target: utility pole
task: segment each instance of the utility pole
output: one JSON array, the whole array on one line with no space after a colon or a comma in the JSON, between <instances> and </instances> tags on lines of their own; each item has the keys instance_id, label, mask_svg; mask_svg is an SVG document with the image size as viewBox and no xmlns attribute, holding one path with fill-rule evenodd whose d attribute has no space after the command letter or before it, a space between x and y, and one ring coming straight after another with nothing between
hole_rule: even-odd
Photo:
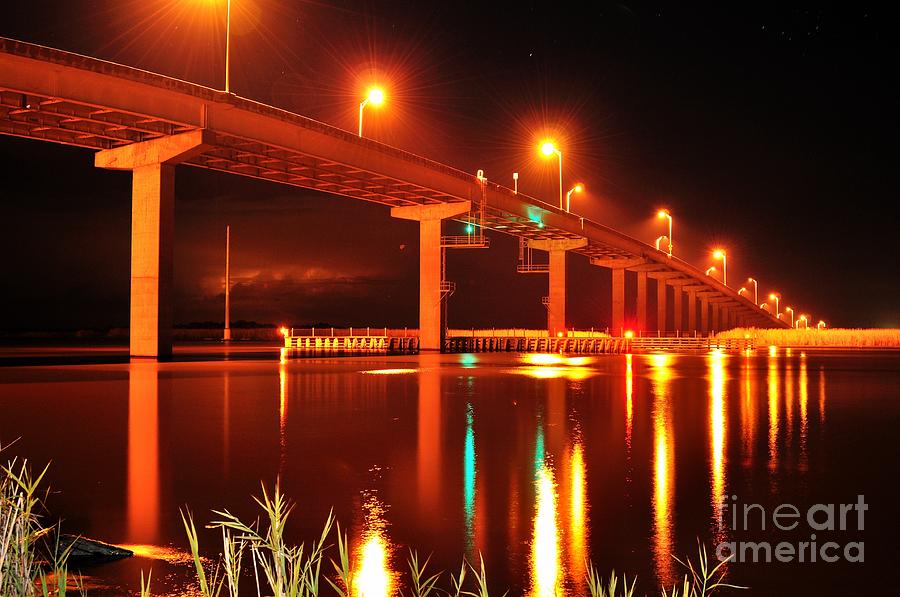
<instances>
[{"instance_id":1,"label":"utility pole","mask_svg":"<svg viewBox=\"0 0 900 597\"><path fill-rule=\"evenodd\" d=\"M224 341L231 341L230 316L230 225L226 225L226 246L225 269L225 308L224 329L224 333L223 337Z\"/></svg>"}]
</instances>

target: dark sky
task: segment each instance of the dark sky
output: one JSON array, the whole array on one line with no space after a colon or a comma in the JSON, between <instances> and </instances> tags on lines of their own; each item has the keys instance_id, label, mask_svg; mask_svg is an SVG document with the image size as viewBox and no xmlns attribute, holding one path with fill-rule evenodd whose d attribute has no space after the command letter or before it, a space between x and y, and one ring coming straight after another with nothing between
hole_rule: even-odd
<instances>
[{"instance_id":1,"label":"dark sky","mask_svg":"<svg viewBox=\"0 0 900 597\"><path fill-rule=\"evenodd\" d=\"M761 281L760 291L779 290L787 304L837 326L900 326L900 281L896 264L898 215L895 19L875 6L849 2L834 8L794 9L780 3L720 3L719 7L616 3L321 2L234 0L232 91L353 131L362 90L373 80L384 84L388 99L383 109L367 111L367 135L474 173L480 167L491 180L512 186L511 172L520 171L520 190L552 202L556 196L556 168L537 157L536 144L547 131L560 139L568 183L583 180L589 192L578 197L572 210L650 242L663 231L655 209L668 206L674 214L676 253L705 269L713 245L728 247L731 285L751 274ZM383 206L181 166L177 178L176 237L176 322L221 320L224 225L233 226L233 318L291 324L416 325L417 229L413 223L392 220ZM128 324L130 178L128 173L95 170L91 151L0 137L1 249L6 256L0 329L74 329ZM4 7L0 35L74 51L221 88L224 80L224 0L33 0ZM450 304L451 326L542 326L546 277L515 274L516 242L497 235L490 250L450 252L447 274L459 284ZM608 325L609 274L570 256L570 323L580 327Z\"/></svg>"}]
</instances>

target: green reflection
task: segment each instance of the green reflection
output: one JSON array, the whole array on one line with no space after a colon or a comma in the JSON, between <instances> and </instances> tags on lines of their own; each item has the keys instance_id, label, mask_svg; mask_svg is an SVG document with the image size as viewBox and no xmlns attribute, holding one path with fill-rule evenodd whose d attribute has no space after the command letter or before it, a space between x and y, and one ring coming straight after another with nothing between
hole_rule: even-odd
<instances>
[{"instance_id":1,"label":"green reflection","mask_svg":"<svg viewBox=\"0 0 900 597\"><path fill-rule=\"evenodd\" d=\"M470 552L474 546L475 490L476 462L475 442L473 426L474 412L472 403L467 403L466 420L466 431L464 449L464 497L465 531L466 550Z\"/></svg>"}]
</instances>

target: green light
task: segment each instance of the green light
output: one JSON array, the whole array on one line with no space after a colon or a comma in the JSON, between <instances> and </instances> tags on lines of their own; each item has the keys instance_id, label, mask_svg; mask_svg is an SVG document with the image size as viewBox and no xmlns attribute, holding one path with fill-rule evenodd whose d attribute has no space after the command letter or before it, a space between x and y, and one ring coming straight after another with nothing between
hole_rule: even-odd
<instances>
[{"instance_id":1,"label":"green light","mask_svg":"<svg viewBox=\"0 0 900 597\"><path fill-rule=\"evenodd\" d=\"M468 224L466 227L466 233L468 234L472 234L474 231L474 227L472 224Z\"/></svg>"},{"instance_id":2,"label":"green light","mask_svg":"<svg viewBox=\"0 0 900 597\"><path fill-rule=\"evenodd\" d=\"M544 433L541 413L539 413L537 419L537 428L535 446L534 469L536 479L541 469L544 465L545 454L544 441Z\"/></svg>"},{"instance_id":3,"label":"green light","mask_svg":"<svg viewBox=\"0 0 900 597\"><path fill-rule=\"evenodd\" d=\"M543 229L544 227L544 223L542 222L538 222L538 227L539 229Z\"/></svg>"}]
</instances>

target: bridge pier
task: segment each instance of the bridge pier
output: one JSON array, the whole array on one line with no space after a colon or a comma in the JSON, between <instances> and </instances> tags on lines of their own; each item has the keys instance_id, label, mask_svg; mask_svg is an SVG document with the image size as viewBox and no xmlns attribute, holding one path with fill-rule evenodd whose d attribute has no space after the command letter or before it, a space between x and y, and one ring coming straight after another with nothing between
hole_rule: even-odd
<instances>
[{"instance_id":1,"label":"bridge pier","mask_svg":"<svg viewBox=\"0 0 900 597\"><path fill-rule=\"evenodd\" d=\"M720 312L720 308L717 302L711 303L711 308L712 326L711 331L716 332L721 331L719 326Z\"/></svg>"},{"instance_id":2,"label":"bridge pier","mask_svg":"<svg viewBox=\"0 0 900 597\"><path fill-rule=\"evenodd\" d=\"M587 238L572 239L530 240L528 244L532 248L549 252L549 288L548 321L548 331L551 336L566 332L566 251L587 246Z\"/></svg>"},{"instance_id":3,"label":"bridge pier","mask_svg":"<svg viewBox=\"0 0 900 597\"><path fill-rule=\"evenodd\" d=\"M177 163L193 158L212 145L211 134L203 129L100 151L95 154L95 166L100 168L132 171L131 261L130 308L130 356L135 357L167 358L172 355L174 235L174 168Z\"/></svg>"},{"instance_id":4,"label":"bridge pier","mask_svg":"<svg viewBox=\"0 0 900 597\"><path fill-rule=\"evenodd\" d=\"M681 285L676 283L677 284L672 284L673 290L673 329L676 331L682 331L683 305L682 301L683 297Z\"/></svg>"},{"instance_id":5,"label":"bridge pier","mask_svg":"<svg viewBox=\"0 0 900 597\"><path fill-rule=\"evenodd\" d=\"M700 316L701 314L700 331L703 333L709 333L709 304L708 299L704 296L700 296Z\"/></svg>"},{"instance_id":6,"label":"bridge pier","mask_svg":"<svg viewBox=\"0 0 900 597\"><path fill-rule=\"evenodd\" d=\"M444 329L441 286L443 271L443 257L441 243L442 220L469 212L472 206L469 201L463 202L395 207L391 208L391 216L400 219L418 221L420 230L419 307L419 350L441 350Z\"/></svg>"},{"instance_id":7,"label":"bridge pier","mask_svg":"<svg viewBox=\"0 0 900 597\"><path fill-rule=\"evenodd\" d=\"M697 295L695 290L688 290L688 331L692 332L692 333L697 331Z\"/></svg>"},{"instance_id":8,"label":"bridge pier","mask_svg":"<svg viewBox=\"0 0 900 597\"><path fill-rule=\"evenodd\" d=\"M647 285L648 273L645 271L637 271L637 294L636 323L638 331L645 331L648 329L647 320Z\"/></svg>"}]
</instances>

